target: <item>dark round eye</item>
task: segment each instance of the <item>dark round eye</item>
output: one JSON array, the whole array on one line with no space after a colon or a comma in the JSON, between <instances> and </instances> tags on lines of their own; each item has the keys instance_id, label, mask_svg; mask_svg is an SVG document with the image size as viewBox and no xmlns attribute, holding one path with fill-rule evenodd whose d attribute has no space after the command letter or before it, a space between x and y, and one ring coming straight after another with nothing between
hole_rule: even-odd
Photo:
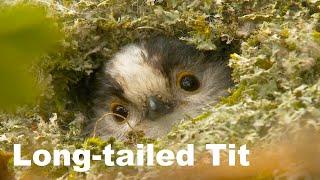
<instances>
[{"instance_id":1,"label":"dark round eye","mask_svg":"<svg viewBox=\"0 0 320 180\"><path fill-rule=\"evenodd\" d=\"M124 122L128 116L129 112L125 107L119 104L114 104L116 105L112 105L112 111L114 119L119 122Z\"/></svg>"},{"instance_id":2,"label":"dark round eye","mask_svg":"<svg viewBox=\"0 0 320 180\"><path fill-rule=\"evenodd\" d=\"M187 75L182 76L180 79L179 83L181 88L187 91L193 91L197 90L200 86L200 82L199 81L195 76L191 74L187 74Z\"/></svg>"}]
</instances>

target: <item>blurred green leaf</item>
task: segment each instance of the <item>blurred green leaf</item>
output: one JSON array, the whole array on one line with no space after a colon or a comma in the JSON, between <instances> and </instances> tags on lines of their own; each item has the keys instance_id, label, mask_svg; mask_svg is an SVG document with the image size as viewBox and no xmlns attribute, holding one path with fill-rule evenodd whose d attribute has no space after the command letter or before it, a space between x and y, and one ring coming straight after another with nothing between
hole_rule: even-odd
<instances>
[{"instance_id":1,"label":"blurred green leaf","mask_svg":"<svg viewBox=\"0 0 320 180\"><path fill-rule=\"evenodd\" d=\"M43 54L52 49L61 37L57 27L53 20L47 17L45 9L41 7L37 7L33 5L20 4L13 6L1 6L0 9L0 87L0 109L9 110L13 110L16 106L26 104L34 103L39 93L36 77L30 70L33 64L38 61Z\"/></svg>"}]
</instances>

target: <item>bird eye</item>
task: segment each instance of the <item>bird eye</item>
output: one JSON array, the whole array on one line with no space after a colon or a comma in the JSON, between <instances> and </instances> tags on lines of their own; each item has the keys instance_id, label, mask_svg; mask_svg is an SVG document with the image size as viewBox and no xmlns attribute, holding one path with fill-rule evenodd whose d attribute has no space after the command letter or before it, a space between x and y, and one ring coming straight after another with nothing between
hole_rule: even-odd
<instances>
[{"instance_id":1,"label":"bird eye","mask_svg":"<svg viewBox=\"0 0 320 180\"><path fill-rule=\"evenodd\" d=\"M179 86L186 91L190 91L188 92L194 91L198 89L199 89L200 85L200 83L196 76L192 75L194 74L188 73L183 73L179 76L178 80Z\"/></svg>"},{"instance_id":2,"label":"bird eye","mask_svg":"<svg viewBox=\"0 0 320 180\"><path fill-rule=\"evenodd\" d=\"M128 116L129 112L125 107L119 104L113 103L111 106L111 110L113 114L114 119L118 122L124 122Z\"/></svg>"}]
</instances>

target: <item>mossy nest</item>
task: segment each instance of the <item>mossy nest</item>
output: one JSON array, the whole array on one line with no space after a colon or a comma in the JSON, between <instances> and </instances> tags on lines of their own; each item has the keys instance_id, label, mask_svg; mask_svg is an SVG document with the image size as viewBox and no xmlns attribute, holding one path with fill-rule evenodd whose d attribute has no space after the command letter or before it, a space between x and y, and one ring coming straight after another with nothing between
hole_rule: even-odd
<instances>
[{"instance_id":1,"label":"mossy nest","mask_svg":"<svg viewBox=\"0 0 320 180\"><path fill-rule=\"evenodd\" d=\"M291 136L302 129L306 128L319 134L320 128L320 1L316 0L285 1L279 0L248 0L244 1L222 0L191 1L173 0L164 1L148 0L108 0L104 1L92 0L82 0L78 2L64 0L53 3L42 1L32 1L28 3L47 7L49 15L57 20L65 36L58 51L44 56L39 66L40 81L47 85L45 94L38 106L32 109L23 107L14 115L0 114L0 143L2 151L12 151L12 143L28 144L25 151L31 151L44 146L48 149L59 148L88 148L97 151L104 145L110 143L115 144L118 148L131 145L111 139L107 142L94 138L87 139L81 136L81 126L86 115L84 102L92 74L122 46L140 39L160 35L172 36L195 46L200 50L215 52L228 59L233 70L232 77L236 84L229 97L224 98L219 104L194 119L186 119L169 133L167 137L153 141L157 148L166 147L177 150L189 143L195 144L198 153L203 152L205 143L228 143L256 145L264 145ZM52 177L95 177L104 172L113 172L117 168L107 168L95 162L91 171L86 174L78 174L66 168L47 167L40 173ZM120 169L119 178L144 176L140 173L126 175L126 170ZM16 176L22 176L33 170L14 168ZM135 142L151 142L147 138L138 136Z\"/></svg>"}]
</instances>

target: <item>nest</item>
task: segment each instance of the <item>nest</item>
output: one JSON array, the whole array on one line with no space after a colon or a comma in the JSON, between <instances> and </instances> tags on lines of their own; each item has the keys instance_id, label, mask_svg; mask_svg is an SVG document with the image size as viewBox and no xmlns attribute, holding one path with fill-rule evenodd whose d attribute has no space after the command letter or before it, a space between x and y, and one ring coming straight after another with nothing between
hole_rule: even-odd
<instances>
[{"instance_id":1,"label":"nest","mask_svg":"<svg viewBox=\"0 0 320 180\"><path fill-rule=\"evenodd\" d=\"M87 84L96 70L122 46L141 39L159 35L173 36L195 46L200 50L216 52L222 57L227 58L233 71L232 76L236 85L231 91L231 95L225 98L217 105L201 114L197 118L185 120L162 139L153 141L157 148L169 147L173 150L184 148L186 144L193 144L197 147L197 153L202 154L205 143L225 143L246 144L250 146L264 146L290 138L295 139L301 130L306 130L319 134L320 122L320 1L283 1L279 0L263 1L254 0L240 1L225 0L193 1L150 1L134 0L106 1L84 0L78 2L62 1L54 3L39 1L30 1L33 5L47 7L48 16L55 18L65 35L58 51L44 56L36 72L42 71L38 78L46 87L46 95L35 108L21 108L18 114L13 115L2 113L0 125L0 143L3 151L12 151L12 143L35 144L29 150L45 146L49 149L62 147L70 149L87 148L100 151L103 145L110 143L119 148L127 146L132 143L123 143L111 138L105 142L97 138L85 138L80 135L86 107L84 100L88 90ZM106 169L100 163L93 163L93 169L85 177L97 177L104 172L116 172L118 178L145 177L144 171L156 171L157 167L141 171L137 168L129 173L125 170ZM65 168L47 167L43 175L57 177L85 176L81 174L77 174ZM145 143L151 141L139 135L132 141ZM34 168L25 172L15 167L17 176L25 175Z\"/></svg>"}]
</instances>

